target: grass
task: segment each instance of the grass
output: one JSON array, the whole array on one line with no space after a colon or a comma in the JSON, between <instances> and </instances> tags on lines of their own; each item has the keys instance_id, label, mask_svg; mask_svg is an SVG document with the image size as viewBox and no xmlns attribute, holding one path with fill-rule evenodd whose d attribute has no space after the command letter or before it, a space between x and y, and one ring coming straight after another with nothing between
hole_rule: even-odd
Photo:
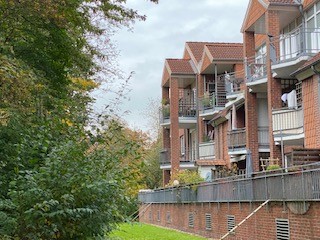
<instances>
[{"instance_id":1,"label":"grass","mask_svg":"<svg viewBox=\"0 0 320 240\"><path fill-rule=\"evenodd\" d=\"M207 239L202 237L194 236L189 234L183 233L176 231L145 224L137 223L133 223L131 224L127 223L120 225L118 230L112 232L109 239L116 240L171 240L202 240Z\"/></svg>"}]
</instances>

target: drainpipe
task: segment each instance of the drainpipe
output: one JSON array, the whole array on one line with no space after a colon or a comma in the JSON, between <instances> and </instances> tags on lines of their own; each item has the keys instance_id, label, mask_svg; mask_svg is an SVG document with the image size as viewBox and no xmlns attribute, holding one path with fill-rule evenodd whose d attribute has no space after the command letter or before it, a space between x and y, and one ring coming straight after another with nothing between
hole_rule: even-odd
<instances>
[{"instance_id":1,"label":"drainpipe","mask_svg":"<svg viewBox=\"0 0 320 240\"><path fill-rule=\"evenodd\" d=\"M300 40L301 44L301 52L305 52L306 50L306 39L305 35L306 25L306 21L304 16L302 0L296 0L297 3L301 5L299 5L299 10L302 20L302 24Z\"/></svg>"},{"instance_id":2,"label":"drainpipe","mask_svg":"<svg viewBox=\"0 0 320 240\"><path fill-rule=\"evenodd\" d=\"M217 73L218 75L217 70L217 64L215 64L215 106L218 102L218 77Z\"/></svg>"},{"instance_id":3,"label":"drainpipe","mask_svg":"<svg viewBox=\"0 0 320 240\"><path fill-rule=\"evenodd\" d=\"M196 115L197 119L196 126L196 139L195 137L196 143L195 141L196 145L196 149L195 147L196 153L196 157L195 161L197 161L199 158L199 105L198 100L199 102L198 89L198 83L199 75L197 72L196 77L196 94L195 92L196 98Z\"/></svg>"}]
</instances>

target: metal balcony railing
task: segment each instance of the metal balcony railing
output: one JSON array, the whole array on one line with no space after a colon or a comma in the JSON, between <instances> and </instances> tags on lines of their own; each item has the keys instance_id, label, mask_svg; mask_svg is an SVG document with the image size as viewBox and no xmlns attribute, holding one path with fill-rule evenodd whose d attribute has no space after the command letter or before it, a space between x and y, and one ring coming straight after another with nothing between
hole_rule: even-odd
<instances>
[{"instance_id":1,"label":"metal balcony railing","mask_svg":"<svg viewBox=\"0 0 320 240\"><path fill-rule=\"evenodd\" d=\"M160 124L162 124L168 121L169 121L170 117L170 106L169 104L167 105L162 106L159 110L159 120Z\"/></svg>"},{"instance_id":2,"label":"metal balcony railing","mask_svg":"<svg viewBox=\"0 0 320 240\"><path fill-rule=\"evenodd\" d=\"M182 147L180 150L180 162L194 162L196 159L196 151L195 147L191 147L185 148L187 147Z\"/></svg>"},{"instance_id":3,"label":"metal balcony railing","mask_svg":"<svg viewBox=\"0 0 320 240\"><path fill-rule=\"evenodd\" d=\"M160 152L160 163L161 165L170 164L171 162L171 149L169 148L165 149L162 149Z\"/></svg>"},{"instance_id":4,"label":"metal balcony railing","mask_svg":"<svg viewBox=\"0 0 320 240\"><path fill-rule=\"evenodd\" d=\"M231 95L240 91L240 85L244 80L244 70L241 71L235 72L233 72L227 73L223 75L225 81L226 89L226 93L227 95Z\"/></svg>"},{"instance_id":5,"label":"metal balcony railing","mask_svg":"<svg viewBox=\"0 0 320 240\"><path fill-rule=\"evenodd\" d=\"M228 141L228 147L229 151L235 151L241 149L245 149L246 145L246 128L240 128L242 129L238 129L230 131L227 133Z\"/></svg>"},{"instance_id":6,"label":"metal balcony railing","mask_svg":"<svg viewBox=\"0 0 320 240\"><path fill-rule=\"evenodd\" d=\"M190 104L183 103L179 103L179 117L195 117L196 115L196 104L194 103L188 103Z\"/></svg>"},{"instance_id":7,"label":"metal balcony railing","mask_svg":"<svg viewBox=\"0 0 320 240\"><path fill-rule=\"evenodd\" d=\"M261 79L266 78L267 74L266 61L266 54L258 56L247 58L245 60L245 66L246 78L246 82L249 83L254 82Z\"/></svg>"},{"instance_id":8,"label":"metal balcony railing","mask_svg":"<svg viewBox=\"0 0 320 240\"><path fill-rule=\"evenodd\" d=\"M294 109L286 108L282 108L280 109L275 109L272 111L273 127L273 131L274 135L280 134L281 135L285 136L298 134L303 133L303 110L302 108Z\"/></svg>"},{"instance_id":9,"label":"metal balcony railing","mask_svg":"<svg viewBox=\"0 0 320 240\"><path fill-rule=\"evenodd\" d=\"M186 203L197 202L201 203L206 202L241 202L264 201L268 200L273 201L298 201L302 202L309 201L320 200L320 163L309 165L279 170L275 172L267 172L253 173L253 177L249 178L243 178L243 176L218 179L208 183L199 183L191 185L154 190L139 193L139 201L143 203Z\"/></svg>"},{"instance_id":10,"label":"metal balcony railing","mask_svg":"<svg viewBox=\"0 0 320 240\"><path fill-rule=\"evenodd\" d=\"M215 156L215 143L211 141L210 142L206 142L202 143L199 144L199 158L200 160L213 159Z\"/></svg>"},{"instance_id":11,"label":"metal balcony railing","mask_svg":"<svg viewBox=\"0 0 320 240\"><path fill-rule=\"evenodd\" d=\"M181 163L188 162L194 162L196 159L196 152L195 148L181 148L180 151L179 160ZM162 149L160 152L160 164L162 165L171 164L171 149L169 148L165 148L167 149Z\"/></svg>"},{"instance_id":12,"label":"metal balcony railing","mask_svg":"<svg viewBox=\"0 0 320 240\"><path fill-rule=\"evenodd\" d=\"M320 28L298 28L286 34L281 34L271 39L271 59L274 64L293 60L301 56L308 55L313 56L320 51ZM280 48L278 52L276 51L276 47Z\"/></svg>"}]
</instances>

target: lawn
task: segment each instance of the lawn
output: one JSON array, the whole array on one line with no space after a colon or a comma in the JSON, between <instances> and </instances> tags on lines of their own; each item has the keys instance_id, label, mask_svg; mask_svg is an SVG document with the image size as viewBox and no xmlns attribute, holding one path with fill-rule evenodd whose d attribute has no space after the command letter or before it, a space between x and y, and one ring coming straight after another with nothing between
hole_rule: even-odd
<instances>
[{"instance_id":1,"label":"lawn","mask_svg":"<svg viewBox=\"0 0 320 240\"><path fill-rule=\"evenodd\" d=\"M191 235L172 230L170 230L150 225L138 223L134 223L130 224L124 224L120 225L118 230L114 231L110 236L110 240L178 240L176 239L183 240L203 240L207 238L200 237Z\"/></svg>"}]
</instances>

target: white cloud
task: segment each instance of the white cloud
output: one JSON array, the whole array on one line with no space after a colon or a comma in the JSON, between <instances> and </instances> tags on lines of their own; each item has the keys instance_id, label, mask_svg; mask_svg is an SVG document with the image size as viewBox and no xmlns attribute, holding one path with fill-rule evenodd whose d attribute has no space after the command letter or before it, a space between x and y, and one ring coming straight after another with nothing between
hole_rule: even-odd
<instances>
[{"instance_id":1,"label":"white cloud","mask_svg":"<svg viewBox=\"0 0 320 240\"><path fill-rule=\"evenodd\" d=\"M123 105L123 110L128 110L132 113L126 116L125 120L133 127L145 130L147 125L146 118L141 113L147 106L148 98L160 98L161 89L160 85L162 76L164 58L178 58L182 57L185 41L194 41L241 42L242 38L240 31L241 26L249 0L160 0L159 4L154 4L147 1L139 0L127 0L128 6L138 10L139 13L147 15L147 20L144 22L137 22L134 26L133 32L125 30L121 30L115 35L115 39L121 52L119 59L120 67L128 73L134 70L135 74L130 83L132 90L129 95L131 100ZM98 101L98 104L102 104L106 100Z\"/></svg>"}]
</instances>

